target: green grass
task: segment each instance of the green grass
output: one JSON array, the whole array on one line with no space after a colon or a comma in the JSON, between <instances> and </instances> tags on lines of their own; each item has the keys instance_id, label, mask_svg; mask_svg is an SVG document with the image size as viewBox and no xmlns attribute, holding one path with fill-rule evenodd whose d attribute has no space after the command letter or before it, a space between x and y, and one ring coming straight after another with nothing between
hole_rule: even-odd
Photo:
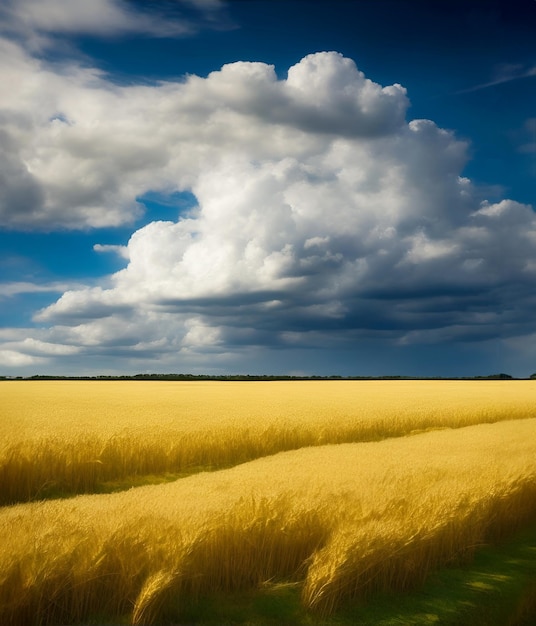
<instances>
[{"instance_id":1,"label":"green grass","mask_svg":"<svg viewBox=\"0 0 536 626\"><path fill-rule=\"evenodd\" d=\"M93 488L92 493L104 494L121 492L132 488L150 485L164 484L188 477L195 474L203 472L213 471L216 469L209 466L195 466L180 472L171 472L156 474L143 474L125 477L118 479L100 482ZM70 493L70 498L74 495Z\"/></svg>"},{"instance_id":2,"label":"green grass","mask_svg":"<svg viewBox=\"0 0 536 626\"><path fill-rule=\"evenodd\" d=\"M472 563L463 567L444 568L430 577L424 587L413 592L377 595L365 604L353 602L348 604L330 618L319 620L303 611L300 605L300 584L270 582L259 590L230 594L213 594L194 605L175 607L160 624L164 626L192 625L213 626L463 626L533 626L536 622L536 525L499 546L488 546L478 550ZM105 620L99 620L98 624L105 625ZM87 620L86 625L98 623Z\"/></svg>"},{"instance_id":3,"label":"green grass","mask_svg":"<svg viewBox=\"0 0 536 626\"><path fill-rule=\"evenodd\" d=\"M143 474L128 476L112 480L96 482L87 493L98 494L110 494L128 490L132 488L150 485L164 484L188 477L197 473L215 471L220 468L205 466L193 466L181 472L171 472L156 474ZM42 486L38 493L31 500L44 500L65 499L72 498L79 494L65 488L53 482Z\"/></svg>"},{"instance_id":4,"label":"green grass","mask_svg":"<svg viewBox=\"0 0 536 626\"><path fill-rule=\"evenodd\" d=\"M394 594L379 596L365 606L359 607L354 605L339 613L340 624L356 623L379 626L422 626L427 625L458 626L527 626L536 624L536 526L500 546L486 547L478 551L473 562L465 567L445 568L433 574L423 588L409 594Z\"/></svg>"}]
</instances>

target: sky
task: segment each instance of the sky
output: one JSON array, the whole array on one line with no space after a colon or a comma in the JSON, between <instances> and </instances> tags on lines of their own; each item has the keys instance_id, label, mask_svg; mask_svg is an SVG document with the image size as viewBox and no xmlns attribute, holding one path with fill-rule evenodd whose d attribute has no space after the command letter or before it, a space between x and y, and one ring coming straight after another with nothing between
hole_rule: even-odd
<instances>
[{"instance_id":1,"label":"sky","mask_svg":"<svg viewBox=\"0 0 536 626\"><path fill-rule=\"evenodd\" d=\"M536 371L536 0L152 0L4 0L0 6L0 332L0 376L159 373L385 376L477 376L503 372L523 378Z\"/></svg>"}]
</instances>

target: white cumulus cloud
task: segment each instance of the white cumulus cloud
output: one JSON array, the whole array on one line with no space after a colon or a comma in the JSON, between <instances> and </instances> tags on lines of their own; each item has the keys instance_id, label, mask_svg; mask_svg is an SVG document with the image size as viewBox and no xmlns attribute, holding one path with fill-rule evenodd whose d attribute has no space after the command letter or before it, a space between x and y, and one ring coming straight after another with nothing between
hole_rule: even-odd
<instances>
[{"instance_id":1,"label":"white cumulus cloud","mask_svg":"<svg viewBox=\"0 0 536 626\"><path fill-rule=\"evenodd\" d=\"M9 53L17 65L14 89L0 95L0 127L9 140L4 144L13 182L0 206L0 220L6 228L94 228L130 223L141 210L135 199L150 190L164 193L190 191L198 205L177 221L155 221L134 232L126 248L96 244L96 252L114 251L129 260L127 266L95 287L67 290L56 302L37 313L35 320L49 329L37 337L42 354L50 343L74 347L77 354L123 355L135 358L179 360L199 353L244 351L252 346L323 345L381 336L400 343L440 340L466 341L528 332L532 302L528 291L536 265L536 220L531 207L506 199L496 203L481 202L481 193L462 173L468 158L467 144L429 120L405 120L409 100L401 85L382 86L365 77L353 61L331 51L309 55L289 69L287 78L278 78L272 66L261 63L233 63L203 78L195 76L151 86L116 86L97 71L71 66L52 69L31 58L11 43ZM21 341L9 346L30 356L37 348ZM15 71L12 63L3 63L3 76Z\"/></svg>"}]
</instances>

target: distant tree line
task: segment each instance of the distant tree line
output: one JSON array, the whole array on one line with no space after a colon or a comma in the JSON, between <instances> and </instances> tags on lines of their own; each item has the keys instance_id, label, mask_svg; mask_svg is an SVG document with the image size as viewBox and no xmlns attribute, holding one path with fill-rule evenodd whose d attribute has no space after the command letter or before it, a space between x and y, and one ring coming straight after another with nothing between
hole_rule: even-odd
<instances>
[{"instance_id":1,"label":"distant tree line","mask_svg":"<svg viewBox=\"0 0 536 626\"><path fill-rule=\"evenodd\" d=\"M241 374L227 375L190 374L172 373L167 374L151 373L149 374L122 375L72 376L50 375L35 375L27 377L17 376L0 376L0 380L73 380L126 381L130 380L137 381L141 380L156 381L272 381L333 380L514 380L513 376L503 373L484 376L462 377L422 377L397 375L379 376L341 376L337 375L325 376L314 375L310 376L275 375L247 375ZM536 379L536 372L529 377L529 379Z\"/></svg>"}]
</instances>

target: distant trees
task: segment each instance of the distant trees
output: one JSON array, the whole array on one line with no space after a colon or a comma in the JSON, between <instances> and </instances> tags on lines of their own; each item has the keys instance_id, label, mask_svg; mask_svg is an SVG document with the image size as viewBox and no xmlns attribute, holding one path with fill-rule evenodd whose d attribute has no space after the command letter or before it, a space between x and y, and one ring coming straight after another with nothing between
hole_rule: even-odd
<instances>
[{"instance_id":1,"label":"distant trees","mask_svg":"<svg viewBox=\"0 0 536 626\"><path fill-rule=\"evenodd\" d=\"M93 380L106 381L133 380L137 381L146 380L185 381L207 380L222 381L255 381L296 380L444 380L514 380L513 376L505 373L501 373L482 376L444 377L440 376L424 377L400 375L366 376L351 376L331 375L327 376L315 375L265 375L231 374L214 375L206 374L164 373L143 373L145 374L125 375L70 376L58 375L35 375L27 377L17 376L0 376L0 380ZM536 379L536 372L530 375L529 379Z\"/></svg>"},{"instance_id":2,"label":"distant trees","mask_svg":"<svg viewBox=\"0 0 536 626\"><path fill-rule=\"evenodd\" d=\"M474 378L481 379L504 380L510 380L514 378L510 375L503 373L498 373L500 374L496 374L485 376L478 376Z\"/></svg>"}]
</instances>

